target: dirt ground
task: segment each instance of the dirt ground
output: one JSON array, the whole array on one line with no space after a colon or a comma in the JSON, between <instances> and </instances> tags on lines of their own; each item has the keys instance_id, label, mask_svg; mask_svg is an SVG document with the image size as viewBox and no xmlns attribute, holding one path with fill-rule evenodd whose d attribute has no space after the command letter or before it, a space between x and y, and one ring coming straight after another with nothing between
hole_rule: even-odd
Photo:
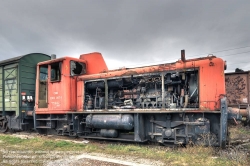
<instances>
[{"instance_id":1,"label":"dirt ground","mask_svg":"<svg viewBox=\"0 0 250 166\"><path fill-rule=\"evenodd\" d=\"M104 166L149 166L153 166L151 165L157 166L164 165L164 164L158 161L151 160L139 158L129 157L122 156L118 158L116 156L101 154L94 153L88 154L85 153L80 155L74 156L72 156L66 159L57 160L55 161L51 161L47 163L44 164L47 166L53 166L57 165L64 166L84 166L82 165L91 166L97 166L95 165Z\"/></svg>"}]
</instances>

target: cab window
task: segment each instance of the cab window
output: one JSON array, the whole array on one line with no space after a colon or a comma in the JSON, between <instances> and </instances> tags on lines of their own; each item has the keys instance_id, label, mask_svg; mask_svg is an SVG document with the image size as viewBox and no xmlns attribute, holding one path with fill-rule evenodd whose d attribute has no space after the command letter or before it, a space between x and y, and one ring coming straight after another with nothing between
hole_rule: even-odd
<instances>
[{"instance_id":1,"label":"cab window","mask_svg":"<svg viewBox=\"0 0 250 166\"><path fill-rule=\"evenodd\" d=\"M51 77L50 81L53 82L60 81L61 79L61 63L63 62L59 62L51 64Z\"/></svg>"},{"instance_id":2,"label":"cab window","mask_svg":"<svg viewBox=\"0 0 250 166\"><path fill-rule=\"evenodd\" d=\"M81 62L74 61L70 61L70 72L71 76L81 75L86 73L86 64Z\"/></svg>"},{"instance_id":3,"label":"cab window","mask_svg":"<svg viewBox=\"0 0 250 166\"><path fill-rule=\"evenodd\" d=\"M43 81L47 80L48 76L48 67L44 66L40 67L40 80Z\"/></svg>"}]
</instances>

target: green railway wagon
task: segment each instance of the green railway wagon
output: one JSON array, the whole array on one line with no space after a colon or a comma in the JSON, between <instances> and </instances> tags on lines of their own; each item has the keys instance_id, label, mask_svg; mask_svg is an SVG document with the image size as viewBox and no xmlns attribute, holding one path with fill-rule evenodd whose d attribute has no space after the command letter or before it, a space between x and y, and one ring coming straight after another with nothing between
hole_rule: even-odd
<instances>
[{"instance_id":1,"label":"green railway wagon","mask_svg":"<svg viewBox=\"0 0 250 166\"><path fill-rule=\"evenodd\" d=\"M33 53L24 55L1 61L0 62L0 132L4 132L8 129L20 131L18 130L28 130L33 128L33 114L35 102L36 70L37 63L48 60L50 60L50 56L45 54L37 53Z\"/></svg>"}]
</instances>

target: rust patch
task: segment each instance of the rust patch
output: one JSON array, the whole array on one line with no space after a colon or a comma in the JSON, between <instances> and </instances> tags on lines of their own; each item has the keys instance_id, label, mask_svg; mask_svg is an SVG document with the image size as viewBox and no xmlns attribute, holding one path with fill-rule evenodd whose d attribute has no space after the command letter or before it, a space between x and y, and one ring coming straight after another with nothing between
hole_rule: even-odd
<instances>
[{"instance_id":1,"label":"rust patch","mask_svg":"<svg viewBox=\"0 0 250 166\"><path fill-rule=\"evenodd\" d=\"M138 75L138 73L136 71L130 70L126 72L121 75L121 76L134 75Z\"/></svg>"},{"instance_id":2,"label":"rust patch","mask_svg":"<svg viewBox=\"0 0 250 166\"><path fill-rule=\"evenodd\" d=\"M226 88L227 97L228 103L229 105L238 104L247 104L248 102L248 96L247 79L247 75L245 74L235 74L231 75L227 75L225 76Z\"/></svg>"}]
</instances>

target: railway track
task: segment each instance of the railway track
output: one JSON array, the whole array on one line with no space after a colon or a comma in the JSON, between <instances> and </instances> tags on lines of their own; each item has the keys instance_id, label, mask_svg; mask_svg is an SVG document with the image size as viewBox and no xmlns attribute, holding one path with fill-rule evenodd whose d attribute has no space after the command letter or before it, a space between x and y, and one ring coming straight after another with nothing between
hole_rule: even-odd
<instances>
[{"instance_id":1,"label":"railway track","mask_svg":"<svg viewBox=\"0 0 250 166\"><path fill-rule=\"evenodd\" d=\"M109 140L89 139L84 139L80 137L73 137L57 135L42 135L37 133L33 131L29 132L23 132L25 131L20 132L8 132L4 134L15 136L23 139L28 138L38 137L42 137L46 139L55 140L61 140L68 141L76 143L88 143L101 144L105 144L124 145L137 145L149 147L153 147L151 148L157 147L161 149L166 148L166 146L164 145L159 143L149 142L140 143L132 142L125 142ZM227 148L244 148L244 146L249 146L249 153L250 151L250 127L249 127L243 137L241 134L239 137L235 136L232 136L235 138L231 138L228 143ZM183 145L178 146L174 145L167 145L167 147L173 148L180 147L182 148L187 146L181 146ZM236 126L230 126L233 128Z\"/></svg>"}]
</instances>

